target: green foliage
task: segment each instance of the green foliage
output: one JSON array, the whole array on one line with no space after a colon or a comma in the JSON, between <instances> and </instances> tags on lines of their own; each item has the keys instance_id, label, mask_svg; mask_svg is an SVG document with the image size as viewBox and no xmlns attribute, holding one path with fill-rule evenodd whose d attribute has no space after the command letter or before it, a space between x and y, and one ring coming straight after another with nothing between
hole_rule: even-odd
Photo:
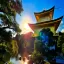
<instances>
[{"instance_id":1,"label":"green foliage","mask_svg":"<svg viewBox=\"0 0 64 64\"><path fill-rule=\"evenodd\" d=\"M44 63L44 58L43 57L45 49L44 51L43 47L44 45L42 41L40 40L35 40L34 45L34 51L31 56L32 59L35 64Z\"/></svg>"},{"instance_id":2,"label":"green foliage","mask_svg":"<svg viewBox=\"0 0 64 64\"><path fill-rule=\"evenodd\" d=\"M58 38L57 44L57 48L58 48L57 52L62 53L64 54L64 33L61 33Z\"/></svg>"},{"instance_id":3,"label":"green foliage","mask_svg":"<svg viewBox=\"0 0 64 64\"><path fill-rule=\"evenodd\" d=\"M35 64L43 63L43 57L41 53L36 51L34 51L31 56L32 59Z\"/></svg>"},{"instance_id":4,"label":"green foliage","mask_svg":"<svg viewBox=\"0 0 64 64\"><path fill-rule=\"evenodd\" d=\"M0 43L4 42L8 43L6 42L11 42L12 36L12 35L11 31L8 32L2 28L0 28Z\"/></svg>"},{"instance_id":5,"label":"green foliage","mask_svg":"<svg viewBox=\"0 0 64 64\"><path fill-rule=\"evenodd\" d=\"M14 64L12 62L8 61L7 63L10 64Z\"/></svg>"},{"instance_id":6,"label":"green foliage","mask_svg":"<svg viewBox=\"0 0 64 64\"><path fill-rule=\"evenodd\" d=\"M62 45L62 52L64 55L64 42Z\"/></svg>"},{"instance_id":7,"label":"green foliage","mask_svg":"<svg viewBox=\"0 0 64 64\"><path fill-rule=\"evenodd\" d=\"M14 8L14 2L16 6L16 2L13 0L13 1L11 0L9 1L9 0L4 1L6 0L0 1L0 11L1 13L0 13L0 18L2 21L0 21L2 23L1 28L5 28L6 29L6 28L13 29L14 31L16 31L16 32L20 32L21 30L19 29L19 27L18 27L19 25L17 23L15 19L16 13L18 13L19 10L17 10ZM20 9L22 11L20 6L22 6L20 5L19 7L20 7ZM19 3L17 3L18 5ZM2 25L4 25L2 26ZM18 1L19 2L19 1ZM5 4L4 4L5 3ZM4 27L3 26L4 26Z\"/></svg>"},{"instance_id":8,"label":"green foliage","mask_svg":"<svg viewBox=\"0 0 64 64\"><path fill-rule=\"evenodd\" d=\"M0 64L3 64L8 61L10 60L10 57L15 57L18 54L18 46L17 46L17 42L15 40L14 41L12 36L13 31L17 33L21 32L20 28L19 27L18 23L16 21L15 17L16 17L16 13L19 13L20 14L22 10L22 5L21 5L20 0L16 0L16 1L15 0L0 0ZM10 31L10 28L12 31ZM15 9L18 8L18 9ZM16 5L18 5L16 6ZM7 29L9 29L7 30ZM9 30L9 31L8 30Z\"/></svg>"},{"instance_id":9,"label":"green foliage","mask_svg":"<svg viewBox=\"0 0 64 64\"><path fill-rule=\"evenodd\" d=\"M18 53L18 46L16 41L14 40L12 40L11 44L12 48L11 46L12 51L11 49L12 55L14 58Z\"/></svg>"},{"instance_id":10,"label":"green foliage","mask_svg":"<svg viewBox=\"0 0 64 64\"><path fill-rule=\"evenodd\" d=\"M34 50L39 52L42 53L43 53L43 47L44 43L43 45L42 41L38 40L35 40L34 45Z\"/></svg>"},{"instance_id":11,"label":"green foliage","mask_svg":"<svg viewBox=\"0 0 64 64\"><path fill-rule=\"evenodd\" d=\"M1 42L0 47L0 61L4 62L4 63L10 60L10 57L16 57L16 56L18 53L18 46L16 41L14 40L12 40L11 43L7 43L7 45L4 41L3 44Z\"/></svg>"},{"instance_id":12,"label":"green foliage","mask_svg":"<svg viewBox=\"0 0 64 64\"><path fill-rule=\"evenodd\" d=\"M21 0L17 0L15 1L15 0L7 0L5 1L5 0L0 0L0 11L6 14L9 14L9 15L15 15L17 11L17 13L21 13L21 11L23 11L23 9L22 9L22 4L21 4L22 2L20 2ZM16 9L15 6L17 7L18 6L19 8L18 8L19 10ZM16 6L16 5L18 5ZM15 6L14 5L15 5Z\"/></svg>"},{"instance_id":13,"label":"green foliage","mask_svg":"<svg viewBox=\"0 0 64 64\"><path fill-rule=\"evenodd\" d=\"M41 54L44 60L45 58L49 61L53 61L53 57L54 59L56 55L55 52L55 50L53 49L50 50L50 47L52 47L56 45L55 42L54 38L53 37L53 32L48 28L46 29L42 29L40 32L40 37L39 35L40 38L35 40L34 45L34 50L35 52L33 54L33 58L37 57L36 58L37 60L38 56L37 54ZM37 56L36 57L36 55L37 55ZM40 60L41 62L41 59ZM35 61L36 61L36 60L35 59Z\"/></svg>"},{"instance_id":14,"label":"green foliage","mask_svg":"<svg viewBox=\"0 0 64 64\"><path fill-rule=\"evenodd\" d=\"M9 61L10 57L10 54L7 50L7 46L3 41L3 45L1 42L0 47L0 62L6 63L4 62Z\"/></svg>"}]
</instances>

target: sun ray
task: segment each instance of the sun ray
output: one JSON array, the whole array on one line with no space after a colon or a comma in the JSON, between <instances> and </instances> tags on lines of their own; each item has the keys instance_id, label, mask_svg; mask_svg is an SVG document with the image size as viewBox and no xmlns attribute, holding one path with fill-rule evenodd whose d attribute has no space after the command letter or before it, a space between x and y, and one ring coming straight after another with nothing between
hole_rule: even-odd
<instances>
[{"instance_id":1,"label":"sun ray","mask_svg":"<svg viewBox=\"0 0 64 64\"><path fill-rule=\"evenodd\" d=\"M22 30L21 34L25 34L29 32L33 32L33 30L29 27L28 23L32 23L33 22L32 18L28 15L25 15L24 18L23 16L21 21L22 21L20 24L20 29Z\"/></svg>"}]
</instances>

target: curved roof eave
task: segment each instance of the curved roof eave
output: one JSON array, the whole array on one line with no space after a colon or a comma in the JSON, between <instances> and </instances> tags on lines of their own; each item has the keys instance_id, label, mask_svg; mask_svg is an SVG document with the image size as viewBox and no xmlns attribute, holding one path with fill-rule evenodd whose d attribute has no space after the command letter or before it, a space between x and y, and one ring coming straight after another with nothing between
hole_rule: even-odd
<instances>
[{"instance_id":1,"label":"curved roof eave","mask_svg":"<svg viewBox=\"0 0 64 64\"><path fill-rule=\"evenodd\" d=\"M41 12L34 12L34 14L38 15L39 14L51 11L52 9L54 11L55 6L54 6L48 10L45 10Z\"/></svg>"},{"instance_id":2,"label":"curved roof eave","mask_svg":"<svg viewBox=\"0 0 64 64\"><path fill-rule=\"evenodd\" d=\"M47 14L51 14L50 13L53 15L51 15L53 19L54 10L55 6L54 6L48 10L45 10L41 12L36 12L38 13L34 12L34 14L36 19L38 22L37 17L37 16L40 17L40 15L44 15L43 16ZM51 13L51 12L52 12L53 13Z\"/></svg>"},{"instance_id":3,"label":"curved roof eave","mask_svg":"<svg viewBox=\"0 0 64 64\"><path fill-rule=\"evenodd\" d=\"M44 22L42 22L34 24L28 24L33 31L35 28L42 27L51 26L55 24L55 28L56 27L55 29L56 31L63 17L62 15L61 17L57 18L57 19ZM51 22L52 21L54 22Z\"/></svg>"}]
</instances>

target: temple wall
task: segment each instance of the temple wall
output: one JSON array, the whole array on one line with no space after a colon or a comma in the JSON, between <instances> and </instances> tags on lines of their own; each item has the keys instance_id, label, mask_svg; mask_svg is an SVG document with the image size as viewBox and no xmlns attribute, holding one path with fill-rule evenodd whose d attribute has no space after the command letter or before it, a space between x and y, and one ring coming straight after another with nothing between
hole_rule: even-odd
<instances>
[{"instance_id":1,"label":"temple wall","mask_svg":"<svg viewBox=\"0 0 64 64\"><path fill-rule=\"evenodd\" d=\"M34 30L34 34L32 36L34 37L39 36L39 32L44 28L39 28ZM50 28L51 31L55 34L56 31L55 30L54 26L50 27L44 27L46 28Z\"/></svg>"},{"instance_id":2,"label":"temple wall","mask_svg":"<svg viewBox=\"0 0 64 64\"><path fill-rule=\"evenodd\" d=\"M37 21L39 22L50 21L50 17L48 16L46 17L42 17Z\"/></svg>"}]
</instances>

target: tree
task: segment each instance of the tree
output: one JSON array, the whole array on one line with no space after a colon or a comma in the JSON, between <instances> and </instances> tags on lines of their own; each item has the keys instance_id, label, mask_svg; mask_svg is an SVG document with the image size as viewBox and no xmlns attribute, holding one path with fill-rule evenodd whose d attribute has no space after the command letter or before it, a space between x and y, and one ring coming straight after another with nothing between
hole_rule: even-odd
<instances>
[{"instance_id":1,"label":"tree","mask_svg":"<svg viewBox=\"0 0 64 64\"><path fill-rule=\"evenodd\" d=\"M59 34L57 42L57 51L58 53L62 53L64 56L64 33L59 32Z\"/></svg>"},{"instance_id":2,"label":"tree","mask_svg":"<svg viewBox=\"0 0 64 64\"><path fill-rule=\"evenodd\" d=\"M23 34L19 35L21 34L17 34L15 38L16 42L17 40L18 50L18 55L19 53L22 57L23 55L23 53L24 49L23 51L24 45L24 35Z\"/></svg>"},{"instance_id":3,"label":"tree","mask_svg":"<svg viewBox=\"0 0 64 64\"><path fill-rule=\"evenodd\" d=\"M4 64L5 62L9 61L10 57L16 56L18 50L17 43L14 39L13 41L12 33L13 35L13 32L20 33L18 32L22 32L21 31L18 24L15 19L16 14L19 13L20 14L22 10L22 6L20 0L0 0L0 62L3 62L1 63L0 64ZM12 30L12 31L11 32L11 30Z\"/></svg>"},{"instance_id":4,"label":"tree","mask_svg":"<svg viewBox=\"0 0 64 64\"><path fill-rule=\"evenodd\" d=\"M31 61L36 64L50 64L48 61L44 60L44 59L43 55L39 52L38 51L34 51L31 56Z\"/></svg>"},{"instance_id":5,"label":"tree","mask_svg":"<svg viewBox=\"0 0 64 64\"><path fill-rule=\"evenodd\" d=\"M44 64L45 63L44 59L45 53L45 47L44 43L40 40L38 40L39 37L35 40L34 45L34 51L31 56L32 60L35 64Z\"/></svg>"},{"instance_id":6,"label":"tree","mask_svg":"<svg viewBox=\"0 0 64 64\"><path fill-rule=\"evenodd\" d=\"M46 61L46 58L49 62L54 61L55 61L56 54L55 51L55 46L56 46L53 34L53 32L48 28L44 29L43 28L40 32L40 36L38 38L36 37L37 38L34 44L34 51L36 51L40 53L40 55L41 53L43 57Z\"/></svg>"},{"instance_id":7,"label":"tree","mask_svg":"<svg viewBox=\"0 0 64 64\"><path fill-rule=\"evenodd\" d=\"M43 57L41 53L37 51L34 51L31 56L32 60L35 64L44 64L44 60Z\"/></svg>"},{"instance_id":8,"label":"tree","mask_svg":"<svg viewBox=\"0 0 64 64\"><path fill-rule=\"evenodd\" d=\"M45 55L48 61L52 61L55 60L55 57L56 57L56 53L55 53L55 46L56 46L56 43L55 43L54 36L53 36L53 32L49 28L43 29L40 31L40 37L41 37L41 40L44 43L44 47L42 49L44 49L45 51L44 50L45 54L44 55ZM45 47L45 48L44 48Z\"/></svg>"},{"instance_id":9,"label":"tree","mask_svg":"<svg viewBox=\"0 0 64 64\"><path fill-rule=\"evenodd\" d=\"M32 53L32 60L34 61L35 64L39 64L40 62L42 62L41 64L43 63L43 64L45 64L47 61L46 62L44 60L47 60L50 61L48 62L49 64L51 63L56 63L55 58L56 58L56 49L55 50L56 42L55 42L55 39L54 39L53 32L49 28L43 29L40 31L40 34L39 37L36 37L36 39L34 43L34 52ZM49 62L51 62L49 63Z\"/></svg>"},{"instance_id":10,"label":"tree","mask_svg":"<svg viewBox=\"0 0 64 64\"><path fill-rule=\"evenodd\" d=\"M46 53L44 53L45 49L44 51L45 46L44 48L44 43L43 42L39 40L35 40L34 45L34 51L40 52L42 55Z\"/></svg>"}]
</instances>

